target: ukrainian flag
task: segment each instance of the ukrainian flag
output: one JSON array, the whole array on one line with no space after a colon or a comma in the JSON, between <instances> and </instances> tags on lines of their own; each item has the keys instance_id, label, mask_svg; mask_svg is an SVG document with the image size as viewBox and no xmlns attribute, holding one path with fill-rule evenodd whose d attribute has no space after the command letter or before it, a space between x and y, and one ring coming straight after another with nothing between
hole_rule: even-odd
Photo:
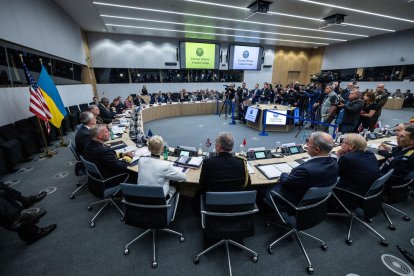
<instances>
[{"instance_id":1,"label":"ukrainian flag","mask_svg":"<svg viewBox=\"0 0 414 276\"><path fill-rule=\"evenodd\" d=\"M60 129L63 118L67 114L61 98L58 91L56 87L43 65L42 64L42 69L38 81L38 85L42 93L48 107L52 116L49 122L56 127Z\"/></svg>"}]
</instances>

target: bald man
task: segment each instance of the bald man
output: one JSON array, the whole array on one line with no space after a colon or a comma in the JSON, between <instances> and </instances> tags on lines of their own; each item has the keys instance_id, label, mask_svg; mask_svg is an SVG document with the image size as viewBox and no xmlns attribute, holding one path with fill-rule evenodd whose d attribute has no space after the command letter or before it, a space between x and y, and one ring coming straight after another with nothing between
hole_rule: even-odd
<instances>
[{"instance_id":1,"label":"bald man","mask_svg":"<svg viewBox=\"0 0 414 276\"><path fill-rule=\"evenodd\" d=\"M308 190L313 187L321 187L330 186L336 183L339 170L337 162L335 159L329 156L334 144L332 137L324 132L318 131L312 133L310 137L307 141L308 153L311 157L308 161L293 169L290 174L284 173L281 174L279 180L272 190L277 192L294 204L297 205ZM270 190L266 195L270 200Z\"/></svg>"},{"instance_id":2,"label":"bald man","mask_svg":"<svg viewBox=\"0 0 414 276\"><path fill-rule=\"evenodd\" d=\"M371 118L370 123L369 130L372 131L375 129L375 125L376 125L381 114L381 110L388 100L388 93L385 91L383 83L379 83L377 86L376 91L376 95L375 93L376 99L375 97L375 102L377 105L378 106L376 111L372 117Z\"/></svg>"}]
</instances>

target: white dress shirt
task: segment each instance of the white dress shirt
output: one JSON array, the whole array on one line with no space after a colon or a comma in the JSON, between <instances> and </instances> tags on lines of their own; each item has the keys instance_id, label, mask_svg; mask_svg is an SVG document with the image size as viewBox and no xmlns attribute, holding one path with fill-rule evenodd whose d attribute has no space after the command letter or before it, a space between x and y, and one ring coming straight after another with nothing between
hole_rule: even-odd
<instances>
[{"instance_id":1,"label":"white dress shirt","mask_svg":"<svg viewBox=\"0 0 414 276\"><path fill-rule=\"evenodd\" d=\"M172 162L167 161L156 158L150 157L142 157L138 162L138 185L141 184L158 186L162 186L164 191L164 195L170 194L172 195L175 191L174 187L169 185L169 181L172 180L182 182L186 180L186 174L182 172L182 168L174 167Z\"/></svg>"}]
</instances>

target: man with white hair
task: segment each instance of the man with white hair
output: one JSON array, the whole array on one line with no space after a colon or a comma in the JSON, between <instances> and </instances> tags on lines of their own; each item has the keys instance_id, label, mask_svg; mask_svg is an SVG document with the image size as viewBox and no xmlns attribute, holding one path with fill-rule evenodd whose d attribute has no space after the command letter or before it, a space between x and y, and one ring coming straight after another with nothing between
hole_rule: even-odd
<instances>
[{"instance_id":1,"label":"man with white hair","mask_svg":"<svg viewBox=\"0 0 414 276\"><path fill-rule=\"evenodd\" d=\"M324 100L321 107L321 122L325 124L331 124L334 119L335 119L337 112L337 106L339 102L339 98L337 94L334 92L334 88L335 88L333 84L327 84L325 88L324 93L326 93ZM323 125L319 125L320 130L328 133L329 131L329 126Z\"/></svg>"}]
</instances>

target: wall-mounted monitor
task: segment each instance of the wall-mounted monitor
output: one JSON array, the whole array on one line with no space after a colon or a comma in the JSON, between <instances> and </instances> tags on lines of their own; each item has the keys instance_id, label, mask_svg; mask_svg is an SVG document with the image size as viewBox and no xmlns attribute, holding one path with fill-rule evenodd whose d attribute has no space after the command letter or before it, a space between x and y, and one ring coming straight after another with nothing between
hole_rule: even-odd
<instances>
[{"instance_id":1,"label":"wall-mounted monitor","mask_svg":"<svg viewBox=\"0 0 414 276\"><path fill-rule=\"evenodd\" d=\"M220 45L218 44L203 43L189 42L180 42L180 68L185 69L218 69L219 65Z\"/></svg>"},{"instance_id":2,"label":"wall-mounted monitor","mask_svg":"<svg viewBox=\"0 0 414 276\"><path fill-rule=\"evenodd\" d=\"M240 45L230 45L229 50L229 54L230 52L228 63L229 61L229 69L242 70L260 70L262 63L263 47L242 46Z\"/></svg>"},{"instance_id":3,"label":"wall-mounted monitor","mask_svg":"<svg viewBox=\"0 0 414 276\"><path fill-rule=\"evenodd\" d=\"M286 125L287 119L286 114L287 116L287 110L269 110L266 115L266 125ZM270 111L278 112L276 113L274 113ZM280 114L277 114L278 113ZM281 115L282 114L284 115Z\"/></svg>"},{"instance_id":4,"label":"wall-mounted monitor","mask_svg":"<svg viewBox=\"0 0 414 276\"><path fill-rule=\"evenodd\" d=\"M257 115L258 113L258 109L251 106L249 106L246 112L245 117L246 120L254 123L256 122Z\"/></svg>"}]
</instances>

